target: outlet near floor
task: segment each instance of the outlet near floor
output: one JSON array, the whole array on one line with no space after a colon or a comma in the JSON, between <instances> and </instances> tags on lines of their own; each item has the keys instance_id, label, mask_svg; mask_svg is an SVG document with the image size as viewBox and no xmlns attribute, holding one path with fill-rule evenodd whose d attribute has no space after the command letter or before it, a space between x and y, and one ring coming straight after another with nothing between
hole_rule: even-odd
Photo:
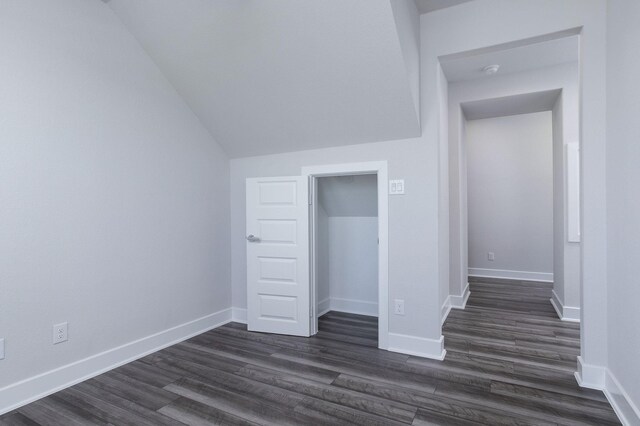
<instances>
[{"instance_id":1,"label":"outlet near floor","mask_svg":"<svg viewBox=\"0 0 640 426\"><path fill-rule=\"evenodd\" d=\"M65 322L63 323L57 324L53 326L53 344L56 344L64 342L68 340L68 324L69 323Z\"/></svg>"},{"instance_id":2,"label":"outlet near floor","mask_svg":"<svg viewBox=\"0 0 640 426\"><path fill-rule=\"evenodd\" d=\"M394 313L398 315L403 315L405 314L404 307L404 300L400 299L395 299L394 304Z\"/></svg>"}]
</instances>

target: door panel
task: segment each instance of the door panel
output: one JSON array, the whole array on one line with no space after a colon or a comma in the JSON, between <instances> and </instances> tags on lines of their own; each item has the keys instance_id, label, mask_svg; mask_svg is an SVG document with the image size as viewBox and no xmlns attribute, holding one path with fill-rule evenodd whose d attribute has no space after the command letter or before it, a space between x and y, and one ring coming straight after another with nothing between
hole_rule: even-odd
<instances>
[{"instance_id":1,"label":"door panel","mask_svg":"<svg viewBox=\"0 0 640 426\"><path fill-rule=\"evenodd\" d=\"M246 187L247 231L247 308L248 330L254 331L304 336L310 336L309 237L309 217L308 186L307 177L297 176L293 177L263 178L247 179Z\"/></svg>"}]
</instances>

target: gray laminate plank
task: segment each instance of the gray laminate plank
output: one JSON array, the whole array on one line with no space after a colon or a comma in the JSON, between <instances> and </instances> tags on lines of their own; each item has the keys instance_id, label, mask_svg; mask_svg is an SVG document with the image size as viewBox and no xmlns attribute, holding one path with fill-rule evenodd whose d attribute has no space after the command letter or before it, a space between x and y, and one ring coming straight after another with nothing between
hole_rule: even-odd
<instances>
[{"instance_id":1,"label":"gray laminate plank","mask_svg":"<svg viewBox=\"0 0 640 426\"><path fill-rule=\"evenodd\" d=\"M180 397L168 405L160 409L159 413L188 425L195 426L220 425L247 426L258 425L258 423L252 422L211 406L184 397Z\"/></svg>"},{"instance_id":2,"label":"gray laminate plank","mask_svg":"<svg viewBox=\"0 0 640 426\"><path fill-rule=\"evenodd\" d=\"M13 412L6 414L0 418L0 426L41 426L41 424L27 417L19 412Z\"/></svg>"},{"instance_id":3,"label":"gray laminate plank","mask_svg":"<svg viewBox=\"0 0 640 426\"><path fill-rule=\"evenodd\" d=\"M393 401L375 396L357 392L346 388L339 388L291 375L256 367L246 367L235 374L246 377L303 395L330 402L343 406L374 414L378 416L409 423L413 420L417 408L410 405Z\"/></svg>"}]
</instances>

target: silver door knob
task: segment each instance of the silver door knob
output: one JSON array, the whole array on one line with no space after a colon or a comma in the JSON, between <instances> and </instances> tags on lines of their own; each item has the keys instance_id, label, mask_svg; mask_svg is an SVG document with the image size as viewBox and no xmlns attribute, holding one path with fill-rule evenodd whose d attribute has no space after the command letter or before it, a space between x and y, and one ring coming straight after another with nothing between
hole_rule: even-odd
<instances>
[{"instance_id":1,"label":"silver door knob","mask_svg":"<svg viewBox=\"0 0 640 426\"><path fill-rule=\"evenodd\" d=\"M247 241L252 242L260 242L260 238L256 237L252 234L251 234L246 237Z\"/></svg>"}]
</instances>

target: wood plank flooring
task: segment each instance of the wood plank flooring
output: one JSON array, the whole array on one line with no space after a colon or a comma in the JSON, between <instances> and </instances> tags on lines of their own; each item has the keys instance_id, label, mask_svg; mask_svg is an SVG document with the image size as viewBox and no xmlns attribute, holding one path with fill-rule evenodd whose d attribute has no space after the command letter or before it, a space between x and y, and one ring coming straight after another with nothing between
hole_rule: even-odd
<instances>
[{"instance_id":1,"label":"wood plank flooring","mask_svg":"<svg viewBox=\"0 0 640 426\"><path fill-rule=\"evenodd\" d=\"M310 339L247 332L245 325L232 323L163 350L47 397L0 417L0 425L195 425L218 424L331 425L346 424L389 425L411 424L416 425L526 425L599 425L620 424L602 392L578 388L573 375L579 350L579 324L560 322L549 302L551 288L549 284L473 278L470 298L465 310L452 310L444 326L446 359L442 362L377 350L377 320L371 317L331 312L320 318L318 334Z\"/></svg>"}]
</instances>

